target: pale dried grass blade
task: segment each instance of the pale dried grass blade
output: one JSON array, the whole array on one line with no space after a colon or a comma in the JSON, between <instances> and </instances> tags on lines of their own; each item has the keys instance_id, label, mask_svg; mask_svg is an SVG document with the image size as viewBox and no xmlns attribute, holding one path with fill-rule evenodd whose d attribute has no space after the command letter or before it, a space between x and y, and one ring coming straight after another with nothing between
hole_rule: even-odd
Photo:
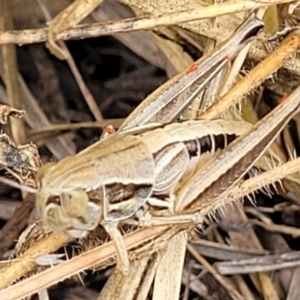
<instances>
[{"instance_id":1,"label":"pale dried grass blade","mask_svg":"<svg viewBox=\"0 0 300 300\"><path fill-rule=\"evenodd\" d=\"M272 271L289 267L295 267L300 265L299 257L300 253L299 251L291 251L291 252L279 254L270 255L265 257L259 257L248 259L229 262L217 262L215 265L216 269L223 275L240 274L246 274L259 272L266 271Z\"/></svg>"},{"instance_id":2,"label":"pale dried grass blade","mask_svg":"<svg viewBox=\"0 0 300 300\"><path fill-rule=\"evenodd\" d=\"M297 267L293 273L292 280L290 284L289 291L286 300L292 300L297 299L297 298L299 295L299 291L300 273L300 269L298 268Z\"/></svg>"},{"instance_id":3,"label":"pale dried grass blade","mask_svg":"<svg viewBox=\"0 0 300 300\"><path fill-rule=\"evenodd\" d=\"M150 288L153 282L154 277L156 273L157 268L161 260L161 258L164 252L164 249L153 254L149 261L148 260L148 265L138 289L137 296L136 294L135 300L146 300L148 296ZM148 254L145 255L149 256Z\"/></svg>"},{"instance_id":4,"label":"pale dried grass blade","mask_svg":"<svg viewBox=\"0 0 300 300\"><path fill-rule=\"evenodd\" d=\"M84 128L104 128L108 126L108 125L112 125L115 128L119 128L120 126L124 121L125 120L121 118L119 119L104 119L100 121L91 121L74 123L66 124L53 124L47 127L44 127L36 129L29 130L28 136L27 139L29 141L38 141L42 139L54 137L55 136L62 132L67 131L78 130Z\"/></svg>"},{"instance_id":5,"label":"pale dried grass blade","mask_svg":"<svg viewBox=\"0 0 300 300\"><path fill-rule=\"evenodd\" d=\"M237 5L235 9L230 12L230 16L226 16L221 18L215 22L215 27L207 20L199 21L199 20L192 22L181 24L180 26L198 34L203 35L221 42L228 37L230 33L240 21L240 14L237 14L243 6L248 8L249 11L259 7L262 3L260 1L256 1L257 6L252 7L249 1L228 1L221 4L225 4L223 8L225 13L235 2ZM187 0L166 1L152 0L117 0L131 7L137 7L145 13L155 16L169 13L175 11L186 11L195 9L202 5L203 9L209 9L215 7L217 8L220 3L218 2L207 1ZM217 17L212 15L211 18ZM225 7L227 3L229 7ZM269 1L268 4L272 4ZM263 3L267 4L266 1ZM209 5L211 3L215 4Z\"/></svg>"},{"instance_id":6,"label":"pale dried grass blade","mask_svg":"<svg viewBox=\"0 0 300 300\"><path fill-rule=\"evenodd\" d=\"M191 66L168 81L157 89L144 100L126 119L119 129L120 131L149 123L168 123L175 120L190 104L198 95L200 91L204 89L208 82L226 66L237 54L243 47L253 40L263 27L263 23L257 19L247 19L241 25L232 35L228 40L221 44L212 51L198 60Z\"/></svg>"},{"instance_id":7,"label":"pale dried grass blade","mask_svg":"<svg viewBox=\"0 0 300 300\"><path fill-rule=\"evenodd\" d=\"M67 243L69 239L65 237L58 235L52 234L44 238L42 242L39 242L32 247L23 255L20 259L13 262L7 267L2 269L0 274L1 284L0 288L4 288L13 282L18 278L25 274L32 269L37 264L34 262L34 258L42 255L54 252L62 246ZM14 295L11 299L23 298L22 296L18 297ZM0 298L6 298L5 292ZM36 291L41 289L43 287L39 287ZM0 294L4 292L3 291L0 291Z\"/></svg>"},{"instance_id":8,"label":"pale dried grass blade","mask_svg":"<svg viewBox=\"0 0 300 300\"><path fill-rule=\"evenodd\" d=\"M157 45L160 49L163 54L172 64L176 70L176 74L182 71L190 66L193 62L193 60L189 54L184 51L183 47L179 45L175 42L167 39L165 39L154 33L152 33ZM174 73L172 77L175 75Z\"/></svg>"},{"instance_id":9,"label":"pale dried grass blade","mask_svg":"<svg viewBox=\"0 0 300 300\"><path fill-rule=\"evenodd\" d=\"M95 248L50 269L8 287L6 287L15 281L21 276L32 270L35 265L32 258L55 251L68 242L68 239L59 235L52 234L39 241L22 256L19 261L15 261L9 266L1 270L0 277L0 288L6 288L0 291L0 299L12 300L22 298L31 295L39 290L50 286L74 274L76 274L97 264L107 262L109 266L115 254L115 248L112 242L106 244ZM166 240L178 230L171 230L168 226L162 227L146 228L125 236L124 241L127 249L134 248L140 245L145 245L145 243L153 240L160 236L164 236L163 239Z\"/></svg>"},{"instance_id":10,"label":"pale dried grass blade","mask_svg":"<svg viewBox=\"0 0 300 300\"><path fill-rule=\"evenodd\" d=\"M250 222L252 223L251 224L259 226L269 232L274 232L284 234L291 235L295 238L299 237L300 235L300 229L290 226L274 224L273 223L269 224L261 221L254 220Z\"/></svg>"},{"instance_id":11,"label":"pale dried grass blade","mask_svg":"<svg viewBox=\"0 0 300 300\"><path fill-rule=\"evenodd\" d=\"M226 203L228 202L235 201L232 199L239 199L249 194L251 194L267 186L283 179L293 174L300 172L300 158L287 162L282 165L270 170L257 175L239 184L233 188L224 193L224 197Z\"/></svg>"},{"instance_id":12,"label":"pale dried grass blade","mask_svg":"<svg viewBox=\"0 0 300 300\"><path fill-rule=\"evenodd\" d=\"M220 274L205 260L203 256L200 255L192 245L188 244L187 247L188 251L194 256L197 261L207 269L207 271L211 273L215 278L228 292L232 298L232 299L237 300L242 300L243 298L239 292L235 289L233 285Z\"/></svg>"},{"instance_id":13,"label":"pale dried grass blade","mask_svg":"<svg viewBox=\"0 0 300 300\"><path fill-rule=\"evenodd\" d=\"M272 5L292 2L292 0L277 0L265 2L251 1L230 1L205 7L195 8L186 11L164 14L160 16L122 20L121 21L90 24L78 25L72 29L68 29L58 34L55 38L55 40L62 40L90 38L105 35L109 35L121 32L152 29L156 27L172 25L203 19L210 18L242 11L250 11L257 8ZM45 28L40 29L5 31L0 32L0 44L9 44L11 43L20 45L44 42L48 39L48 30Z\"/></svg>"},{"instance_id":14,"label":"pale dried grass blade","mask_svg":"<svg viewBox=\"0 0 300 300\"><path fill-rule=\"evenodd\" d=\"M229 90L215 105L206 112L199 117L206 119L211 119L218 118L233 105L238 103L242 98L252 90L259 85L271 74L281 67L285 61L286 61L299 49L300 45L300 30L296 30L287 36L284 40L267 58L252 69L247 76L246 76Z\"/></svg>"},{"instance_id":15,"label":"pale dried grass blade","mask_svg":"<svg viewBox=\"0 0 300 300\"><path fill-rule=\"evenodd\" d=\"M160 263L157 269L154 285L153 296L152 300L159 300L163 299L168 300L174 300L179 299L179 295L180 291L182 274L187 242L187 231L181 231L169 240L166 252L163 255Z\"/></svg>"},{"instance_id":16,"label":"pale dried grass blade","mask_svg":"<svg viewBox=\"0 0 300 300\"><path fill-rule=\"evenodd\" d=\"M108 280L96 300L113 300L117 297L120 299L134 300L135 293L138 288L148 262L149 258L147 255L137 260L132 261L130 265L130 270L129 275L125 276L116 270L110 275Z\"/></svg>"}]
</instances>

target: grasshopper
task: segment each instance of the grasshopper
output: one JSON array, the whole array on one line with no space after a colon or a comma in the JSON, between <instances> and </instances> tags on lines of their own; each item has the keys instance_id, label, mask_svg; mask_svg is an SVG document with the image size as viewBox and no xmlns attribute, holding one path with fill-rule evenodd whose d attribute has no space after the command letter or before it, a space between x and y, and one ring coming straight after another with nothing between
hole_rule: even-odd
<instances>
[{"instance_id":1,"label":"grasshopper","mask_svg":"<svg viewBox=\"0 0 300 300\"><path fill-rule=\"evenodd\" d=\"M145 204L167 208L172 212L174 211L175 189L177 184L191 168L191 164L198 160L206 153L213 153L217 150L225 148L237 137L247 132L250 128L245 122L217 120L211 121L188 121L180 123L167 124L172 121L186 108L208 81L226 65L237 53L244 46L252 40L263 27L263 23L258 20L253 20L242 25L237 31L232 38L219 47L208 57L201 59L185 72L172 79L172 84L167 83L149 97L128 118L117 133L108 136L74 156L65 158L56 164L52 163L44 165L38 172L37 179L36 207L43 224L53 231L68 235L73 238L80 238L100 224L107 230L116 246L117 260L117 265L123 273L127 273L129 269L129 262L118 226L119 222L129 219L141 210ZM137 123L144 126L136 127Z\"/></svg>"},{"instance_id":2,"label":"grasshopper","mask_svg":"<svg viewBox=\"0 0 300 300\"><path fill-rule=\"evenodd\" d=\"M189 121L178 124L161 125L152 130L134 134L134 132L112 135L72 157L68 157L55 164L46 164L40 170L37 177L38 183L38 190L36 196L36 204L38 213L45 225L54 231L62 233L77 238L81 238L101 223L118 246L118 239L116 231L119 221L132 217L147 201L151 205L167 207L173 212L174 194L175 186L188 170L189 164L192 158L201 156L207 152L212 153L220 148L224 148L238 136L247 131L250 127L247 123L238 121L230 122L224 120L210 121ZM128 262L122 264L128 267Z\"/></svg>"}]
</instances>

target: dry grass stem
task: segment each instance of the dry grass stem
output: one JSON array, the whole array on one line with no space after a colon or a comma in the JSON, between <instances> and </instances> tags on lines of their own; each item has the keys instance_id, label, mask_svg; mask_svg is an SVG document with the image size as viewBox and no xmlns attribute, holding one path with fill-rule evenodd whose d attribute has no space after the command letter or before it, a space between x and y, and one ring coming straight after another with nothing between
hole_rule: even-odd
<instances>
[{"instance_id":1,"label":"dry grass stem","mask_svg":"<svg viewBox=\"0 0 300 300\"><path fill-rule=\"evenodd\" d=\"M35 258L42 255L54 252L61 247L67 243L69 239L60 235L51 234L42 240L38 242L25 253L17 260L13 261L10 265L5 268L1 270L0 277L1 281L0 288L4 288L14 282L34 268L37 265L34 261ZM0 296L2 292L2 300L6 297L6 293L3 293L5 290L2 291L0 291ZM10 299L16 299L24 297L22 296L18 297L14 296Z\"/></svg>"},{"instance_id":2,"label":"dry grass stem","mask_svg":"<svg viewBox=\"0 0 300 300\"><path fill-rule=\"evenodd\" d=\"M0 299L4 297L6 300L10 300L22 298L31 295L39 290L50 286L72 275L77 274L82 271L91 267L96 264L103 263L113 258L115 254L115 250L114 246L111 242L99 247L97 247L65 262L13 285L6 287L23 275L30 271L36 265L33 259L38 256L41 256L48 253L54 252L69 240L59 235L51 234L37 243L22 256L19 261L14 262L9 266L3 269L0 275L0 288L6 288L0 291ZM128 249L136 247L140 244L150 241L166 233L170 234L167 227L154 227L140 230L125 237L124 242L127 248Z\"/></svg>"},{"instance_id":3,"label":"dry grass stem","mask_svg":"<svg viewBox=\"0 0 300 300\"><path fill-rule=\"evenodd\" d=\"M145 272L141 282L139 288L137 295L136 294L135 300L144 300L146 299L154 279L158 265L160 264L161 258L164 252L164 249L155 253L154 253L148 262L148 265Z\"/></svg>"},{"instance_id":4,"label":"dry grass stem","mask_svg":"<svg viewBox=\"0 0 300 300\"><path fill-rule=\"evenodd\" d=\"M133 300L135 296L137 290L141 281L146 268L149 257L145 256L132 262L130 268L131 268L130 272L127 277L120 273L115 269L113 273L110 276L104 287L101 291L97 299L98 300L114 300L117 294L118 296L123 299Z\"/></svg>"},{"instance_id":5,"label":"dry grass stem","mask_svg":"<svg viewBox=\"0 0 300 300\"><path fill-rule=\"evenodd\" d=\"M55 42L55 36L59 33L69 28L71 28L77 24L94 10L103 0L86 0L84 1L80 0L76 0L64 10L59 13L49 24L49 33L48 40L45 47L49 48L50 52L60 59L65 59L69 58L70 54L66 47L61 45L61 49Z\"/></svg>"},{"instance_id":6,"label":"dry grass stem","mask_svg":"<svg viewBox=\"0 0 300 300\"><path fill-rule=\"evenodd\" d=\"M235 199L239 199L244 196L251 194L264 188L265 187L273 184L296 173L300 173L300 160L298 157L297 159L287 162L281 165L270 170L257 175L249 179L242 182L227 192L224 196L225 201L231 202L233 198Z\"/></svg>"},{"instance_id":7,"label":"dry grass stem","mask_svg":"<svg viewBox=\"0 0 300 300\"><path fill-rule=\"evenodd\" d=\"M167 248L161 259L161 261L157 269L154 285L153 296L152 300L158 300L163 299L168 300L172 300L177 298L179 294L181 286L182 273L177 271L183 269L185 255L188 235L186 231L182 231L175 235L169 240ZM167 273L170 276L166 276Z\"/></svg>"},{"instance_id":8,"label":"dry grass stem","mask_svg":"<svg viewBox=\"0 0 300 300\"><path fill-rule=\"evenodd\" d=\"M106 119L99 121L82 122L78 123L60 124L53 124L48 127L44 127L39 129L33 129L28 131L28 135L27 140L36 142L41 139L44 139L49 137L53 137L60 133L60 132L67 131L77 130L85 128L104 128L109 125L111 125L115 128L119 128L120 126L124 121L125 120L121 118L119 119Z\"/></svg>"},{"instance_id":9,"label":"dry grass stem","mask_svg":"<svg viewBox=\"0 0 300 300\"><path fill-rule=\"evenodd\" d=\"M266 7L272 5L294 2L291 0L271 0L269 1L229 1L224 3L220 3L205 7L195 8L191 10L166 14L161 16L132 19L102 23L78 25L72 29L69 29L57 34L54 38L56 40L67 40L72 39L97 37L103 35L108 35L123 32L152 29L156 27L173 25L196 20L211 18L228 14L256 9L260 7ZM0 32L0 44L16 44L20 45L44 42L48 39L48 28L39 29L16 31L5 31Z\"/></svg>"},{"instance_id":10,"label":"dry grass stem","mask_svg":"<svg viewBox=\"0 0 300 300\"><path fill-rule=\"evenodd\" d=\"M210 119L218 118L233 105L239 103L240 100L251 91L258 86L271 74L272 74L282 66L284 62L288 60L300 47L300 30L296 30L289 34L281 44L264 60L252 69L247 76L244 77L225 94L213 107L209 109L203 114L201 114L201 118Z\"/></svg>"},{"instance_id":11,"label":"dry grass stem","mask_svg":"<svg viewBox=\"0 0 300 300\"><path fill-rule=\"evenodd\" d=\"M59 27L68 24L67 18L74 15L80 19L75 21L81 21L81 16L78 16L77 12L78 6L74 9L73 14L69 14L64 11L59 14L59 17L54 19L50 22L51 18L50 14L48 10L41 0L37 0L42 9L46 19L50 24L49 30L51 34L52 39L49 39L48 44L49 49L56 53L56 57L65 58L71 70L85 100L91 112L94 116L97 121L102 121L103 117L101 112L93 96L86 85L75 63L75 62L66 45L62 40L59 43L60 49L58 46L53 40L53 35L55 31L63 29L63 28ZM100 1L98 0L92 2L88 1L89 4L91 4L93 9L97 4ZM85 12L89 11L85 1L84 3L86 11ZM74 2L73 4L80 2L81 6L83 1L79 0ZM80 12L82 9L80 7ZM71 4L67 9L71 6Z\"/></svg>"},{"instance_id":12,"label":"dry grass stem","mask_svg":"<svg viewBox=\"0 0 300 300\"><path fill-rule=\"evenodd\" d=\"M4 45L1 47L3 63L4 74L4 78L6 85L6 90L8 95L9 105L17 109L23 109L23 104L22 99L20 96L20 89L18 79L18 69L17 62L16 49L14 45ZM24 123L23 119L12 119L10 123L11 126L12 136L14 140L17 144L21 144L24 142L26 135ZM4 9L6 5L9 1L3 0L0 5L1 15L1 22L0 29L5 30L12 28L12 19L10 10Z\"/></svg>"}]
</instances>

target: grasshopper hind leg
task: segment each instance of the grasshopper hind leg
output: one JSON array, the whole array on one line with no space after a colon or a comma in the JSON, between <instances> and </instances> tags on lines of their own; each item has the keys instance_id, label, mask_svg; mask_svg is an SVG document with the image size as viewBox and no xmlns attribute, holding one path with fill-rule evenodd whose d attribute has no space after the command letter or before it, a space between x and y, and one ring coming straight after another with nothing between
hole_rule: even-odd
<instances>
[{"instance_id":1,"label":"grasshopper hind leg","mask_svg":"<svg viewBox=\"0 0 300 300\"><path fill-rule=\"evenodd\" d=\"M176 185L181 178L185 172L188 166L190 158L187 149L183 143L174 143L163 148L160 152L156 154L155 159L156 170L154 190L152 196L148 199L148 203L152 206L155 206L167 208L171 211L173 211L174 204L175 198L174 192Z\"/></svg>"}]
</instances>

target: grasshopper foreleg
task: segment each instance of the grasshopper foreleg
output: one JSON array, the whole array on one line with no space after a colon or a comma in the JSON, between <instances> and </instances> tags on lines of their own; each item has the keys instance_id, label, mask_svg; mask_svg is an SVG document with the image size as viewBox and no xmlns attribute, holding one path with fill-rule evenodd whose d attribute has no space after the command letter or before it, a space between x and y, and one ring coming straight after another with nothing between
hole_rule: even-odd
<instances>
[{"instance_id":1,"label":"grasshopper foreleg","mask_svg":"<svg viewBox=\"0 0 300 300\"><path fill-rule=\"evenodd\" d=\"M115 247L116 251L116 258L117 262L116 267L119 272L124 275L128 274L130 270L130 263L127 251L121 234L118 228L117 227L117 222L113 223L106 223L104 226L105 229L110 236Z\"/></svg>"},{"instance_id":2,"label":"grasshopper foreleg","mask_svg":"<svg viewBox=\"0 0 300 300\"><path fill-rule=\"evenodd\" d=\"M105 193L110 193L110 203L113 203L108 205L108 212L104 219L103 225L105 229L110 236L115 246L116 251L117 269L119 272L125 275L129 273L130 263L125 245L124 244L122 236L118 228L119 221L127 219L136 213L139 208L145 203L152 190L152 186L143 186L141 187L133 187L137 190L132 194L131 188L123 190L123 188L117 187L113 193L114 188L112 186L110 189L106 186ZM128 200L124 200L120 201L120 198L126 197L126 195L130 195ZM108 199L104 200L108 202Z\"/></svg>"}]
</instances>

